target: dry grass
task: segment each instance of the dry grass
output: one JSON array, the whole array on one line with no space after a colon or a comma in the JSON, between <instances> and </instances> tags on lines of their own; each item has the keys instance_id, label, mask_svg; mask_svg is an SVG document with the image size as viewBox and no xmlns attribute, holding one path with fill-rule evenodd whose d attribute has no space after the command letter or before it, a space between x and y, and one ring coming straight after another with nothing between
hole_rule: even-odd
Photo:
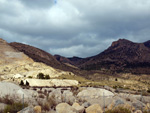
<instances>
[{"instance_id":1,"label":"dry grass","mask_svg":"<svg viewBox=\"0 0 150 113\"><path fill-rule=\"evenodd\" d=\"M127 108L126 108L119 106L121 107L118 107L114 109L110 110L108 110L104 113L133 113Z\"/></svg>"},{"instance_id":2,"label":"dry grass","mask_svg":"<svg viewBox=\"0 0 150 113\"><path fill-rule=\"evenodd\" d=\"M44 102L38 101L38 103L42 108L42 110L46 112L47 111L52 110L50 109L55 109L56 105L58 104L55 99L55 95L50 95L52 96L48 97L49 98L45 101L47 102L42 103Z\"/></svg>"}]
</instances>

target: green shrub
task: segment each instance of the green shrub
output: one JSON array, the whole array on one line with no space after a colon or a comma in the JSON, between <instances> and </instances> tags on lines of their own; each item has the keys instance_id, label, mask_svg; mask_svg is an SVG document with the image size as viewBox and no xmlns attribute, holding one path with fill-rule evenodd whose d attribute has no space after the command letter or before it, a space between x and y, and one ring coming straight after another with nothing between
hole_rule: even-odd
<instances>
[{"instance_id":1,"label":"green shrub","mask_svg":"<svg viewBox=\"0 0 150 113\"><path fill-rule=\"evenodd\" d=\"M24 106L21 102L17 102L15 103L11 104L13 105L7 105L4 110L4 113L9 113L7 112L12 113L16 113L21 110L24 108L22 107L27 107L28 106L25 102Z\"/></svg>"},{"instance_id":2,"label":"green shrub","mask_svg":"<svg viewBox=\"0 0 150 113\"><path fill-rule=\"evenodd\" d=\"M23 80L21 80L20 85L23 86L24 84Z\"/></svg>"},{"instance_id":3,"label":"green shrub","mask_svg":"<svg viewBox=\"0 0 150 113\"><path fill-rule=\"evenodd\" d=\"M34 78L32 76L28 76L28 78Z\"/></svg>"},{"instance_id":4,"label":"green shrub","mask_svg":"<svg viewBox=\"0 0 150 113\"><path fill-rule=\"evenodd\" d=\"M108 110L104 113L131 113L131 112L128 108L120 107L122 106L115 108L116 109Z\"/></svg>"},{"instance_id":5,"label":"green shrub","mask_svg":"<svg viewBox=\"0 0 150 113\"><path fill-rule=\"evenodd\" d=\"M50 79L50 76L49 75L45 75L45 79Z\"/></svg>"},{"instance_id":6,"label":"green shrub","mask_svg":"<svg viewBox=\"0 0 150 113\"><path fill-rule=\"evenodd\" d=\"M39 73L37 76L38 79L44 79L45 77L43 76L46 76L42 73Z\"/></svg>"},{"instance_id":7,"label":"green shrub","mask_svg":"<svg viewBox=\"0 0 150 113\"><path fill-rule=\"evenodd\" d=\"M50 76L48 75L44 75L43 73L39 73L37 76L38 79L50 79Z\"/></svg>"}]
</instances>

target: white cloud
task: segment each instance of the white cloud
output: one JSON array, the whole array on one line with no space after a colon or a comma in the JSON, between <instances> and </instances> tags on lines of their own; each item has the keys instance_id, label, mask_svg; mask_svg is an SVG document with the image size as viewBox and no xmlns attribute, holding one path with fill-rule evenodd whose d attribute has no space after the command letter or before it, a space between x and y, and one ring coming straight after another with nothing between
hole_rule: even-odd
<instances>
[{"instance_id":1,"label":"white cloud","mask_svg":"<svg viewBox=\"0 0 150 113\"><path fill-rule=\"evenodd\" d=\"M36 2L31 0L0 0L0 36L8 41L15 41L27 43L48 51L52 52L52 54L60 54L66 56L78 56L84 57L93 55L102 51L108 47L111 43L113 41L119 38L125 38L133 41L140 42L144 41L149 40L150 30L150 12L150 0L127 0L123 1L119 0L94 0L96 1L88 0L84 1L78 0L58 0L58 3L55 5L53 0L36 0Z\"/></svg>"}]
</instances>

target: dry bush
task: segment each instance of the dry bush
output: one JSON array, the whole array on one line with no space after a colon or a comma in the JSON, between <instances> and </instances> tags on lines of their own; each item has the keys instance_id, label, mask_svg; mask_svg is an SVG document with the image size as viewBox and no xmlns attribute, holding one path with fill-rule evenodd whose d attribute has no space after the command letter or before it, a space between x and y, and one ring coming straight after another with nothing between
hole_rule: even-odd
<instances>
[{"instance_id":1,"label":"dry bush","mask_svg":"<svg viewBox=\"0 0 150 113\"><path fill-rule=\"evenodd\" d=\"M26 103L22 104L21 102L16 102L10 105L7 105L4 110L3 113L9 113L7 112L12 113L16 113L21 110L24 108L22 107L27 107L29 105Z\"/></svg>"},{"instance_id":2,"label":"dry bush","mask_svg":"<svg viewBox=\"0 0 150 113\"><path fill-rule=\"evenodd\" d=\"M13 99L14 98L8 95L5 96L0 98L0 102L6 104L11 104L15 103Z\"/></svg>"},{"instance_id":3,"label":"dry bush","mask_svg":"<svg viewBox=\"0 0 150 113\"><path fill-rule=\"evenodd\" d=\"M51 109L55 109L56 105L58 104L55 99L55 95L50 95L52 96L48 97L47 101L43 103L44 102L38 101L38 103L42 108L43 111L49 111Z\"/></svg>"},{"instance_id":4,"label":"dry bush","mask_svg":"<svg viewBox=\"0 0 150 113\"><path fill-rule=\"evenodd\" d=\"M104 113L133 113L127 108L125 108L121 106L118 107L111 110L108 110Z\"/></svg>"},{"instance_id":5,"label":"dry bush","mask_svg":"<svg viewBox=\"0 0 150 113\"><path fill-rule=\"evenodd\" d=\"M46 97L42 94L40 94L39 97L40 98L44 99Z\"/></svg>"},{"instance_id":6,"label":"dry bush","mask_svg":"<svg viewBox=\"0 0 150 113\"><path fill-rule=\"evenodd\" d=\"M41 90L39 90L38 93L41 94L44 92Z\"/></svg>"}]
</instances>

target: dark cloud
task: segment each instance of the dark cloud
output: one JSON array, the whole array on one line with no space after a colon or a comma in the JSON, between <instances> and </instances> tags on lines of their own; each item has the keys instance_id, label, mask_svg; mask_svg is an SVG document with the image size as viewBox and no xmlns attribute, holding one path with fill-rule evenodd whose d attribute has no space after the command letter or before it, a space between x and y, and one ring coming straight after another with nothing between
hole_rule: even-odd
<instances>
[{"instance_id":1,"label":"dark cloud","mask_svg":"<svg viewBox=\"0 0 150 113\"><path fill-rule=\"evenodd\" d=\"M17 41L35 46L45 50L53 54L58 54L63 55L69 57L74 56L87 57L92 55L96 55L108 47L114 41L120 38L125 38L135 42L143 42L149 40L150 30L150 12L150 0L128 0L124 1L116 0L97 0L93 1L89 0L84 1L78 0L57 0L57 4L54 3L54 0L12 0L14 1L6 0L0 0L0 19L1 17L0 26L0 36L9 42Z\"/></svg>"}]
</instances>

